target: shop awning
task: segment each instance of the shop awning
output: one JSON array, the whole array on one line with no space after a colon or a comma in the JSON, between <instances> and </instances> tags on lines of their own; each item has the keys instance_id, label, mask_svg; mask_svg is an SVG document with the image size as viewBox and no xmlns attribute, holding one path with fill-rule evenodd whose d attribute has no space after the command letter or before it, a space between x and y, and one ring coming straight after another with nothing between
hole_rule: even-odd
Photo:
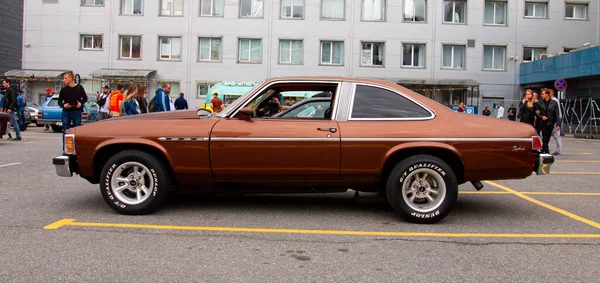
<instances>
[{"instance_id":1,"label":"shop awning","mask_svg":"<svg viewBox=\"0 0 600 283\"><path fill-rule=\"evenodd\" d=\"M23 70L19 69L11 70L4 73L4 76L11 79L17 79L24 78L33 79L37 78L40 79L59 78L65 73L69 70L35 70L27 69Z\"/></svg>"},{"instance_id":2,"label":"shop awning","mask_svg":"<svg viewBox=\"0 0 600 283\"><path fill-rule=\"evenodd\" d=\"M93 77L107 77L130 78L148 78L152 74L156 73L156 70L150 70L128 69L100 69L95 71L90 75Z\"/></svg>"}]
</instances>

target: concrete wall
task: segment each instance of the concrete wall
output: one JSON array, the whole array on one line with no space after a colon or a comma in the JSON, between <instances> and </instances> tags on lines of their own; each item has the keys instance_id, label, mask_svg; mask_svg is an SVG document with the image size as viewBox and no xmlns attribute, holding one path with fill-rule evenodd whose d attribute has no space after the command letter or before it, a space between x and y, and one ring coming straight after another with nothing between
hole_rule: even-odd
<instances>
[{"instance_id":1,"label":"concrete wall","mask_svg":"<svg viewBox=\"0 0 600 283\"><path fill-rule=\"evenodd\" d=\"M501 97L511 100L520 96L518 81L518 66L523 56L523 46L547 47L549 53L562 52L564 47L577 47L586 42L596 42L598 29L598 1L590 1L587 21L564 20L565 0L549 0L548 19L524 19L525 1L508 0L507 26L484 26L484 1L468 1L467 24L447 24L442 22L443 0L427 1L427 23L410 23L402 21L404 0L387 1L385 22L361 22L361 0L345 0L345 21L330 21L320 20L321 1L317 0L305 0L305 15L303 20L280 20L281 1L265 0L264 18L258 19L239 19L239 0L225 0L224 17L199 17L199 0L184 0L184 17L159 17L158 1L145 0L143 15L129 16L120 15L120 1L111 0L101 7L81 7L78 1L61 1L57 4L44 4L40 1L26 1L25 22L25 39L33 45L24 51L24 68L49 68L72 69L84 78L98 68L156 69L156 79L181 80L181 88L192 105L199 105L202 101L193 99L197 90L196 81L258 81L272 76L320 75L367 77L397 80L416 79L473 79L480 83L482 96ZM466 44L469 39L475 39L475 47L466 50L466 68L462 70L442 70L442 43ZM344 40L344 66L328 67L319 65L320 41L326 39ZM360 41L385 41L384 67L360 67ZM223 59L218 63L198 62L198 36L222 37ZM303 65L278 64L280 38L303 39ZM426 43L426 67L422 69L401 68L403 42ZM262 38L262 62L258 64L238 63L238 37ZM182 61L168 62L158 60L158 35L182 36ZM507 46L505 71L483 71L483 47L486 43ZM119 60L119 34L142 35L142 58L138 60ZM95 33L104 35L104 47L102 51L79 51L79 37L80 33Z\"/></svg>"},{"instance_id":2,"label":"concrete wall","mask_svg":"<svg viewBox=\"0 0 600 283\"><path fill-rule=\"evenodd\" d=\"M23 41L23 0L0 0L0 7L2 7L2 11L0 17L0 74L11 69L21 69L21 64Z\"/></svg>"}]
</instances>

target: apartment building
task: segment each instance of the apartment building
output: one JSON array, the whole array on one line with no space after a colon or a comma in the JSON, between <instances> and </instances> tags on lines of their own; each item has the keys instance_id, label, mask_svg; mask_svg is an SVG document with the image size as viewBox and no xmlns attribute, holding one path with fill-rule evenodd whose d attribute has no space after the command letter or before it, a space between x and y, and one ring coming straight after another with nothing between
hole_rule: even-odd
<instances>
[{"instance_id":1,"label":"apartment building","mask_svg":"<svg viewBox=\"0 0 600 283\"><path fill-rule=\"evenodd\" d=\"M201 104L215 82L226 81L233 85L248 85L274 76L343 76L378 78L397 82L449 106L456 105L461 101L476 107L483 101L511 101L520 96L519 64L580 48L585 43L597 44L599 35L598 2L584 0L168 0L26 0L25 4L23 70L71 70L80 75L83 85L94 94L104 83L143 83L154 89L167 80L174 83L172 94L184 93L193 107ZM47 75L38 81L31 80L33 100L50 84L58 88L58 79Z\"/></svg>"},{"instance_id":2,"label":"apartment building","mask_svg":"<svg viewBox=\"0 0 600 283\"><path fill-rule=\"evenodd\" d=\"M23 32L23 0L0 0L0 7L2 7L2 14L0 17L0 74L11 69L20 69L21 67L22 50L23 46L22 42Z\"/></svg>"}]
</instances>

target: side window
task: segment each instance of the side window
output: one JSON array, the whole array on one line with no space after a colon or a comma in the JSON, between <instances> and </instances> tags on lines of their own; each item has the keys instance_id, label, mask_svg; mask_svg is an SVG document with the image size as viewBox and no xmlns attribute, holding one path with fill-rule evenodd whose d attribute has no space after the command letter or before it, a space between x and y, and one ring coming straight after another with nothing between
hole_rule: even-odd
<instances>
[{"instance_id":1,"label":"side window","mask_svg":"<svg viewBox=\"0 0 600 283\"><path fill-rule=\"evenodd\" d=\"M394 92L377 87L358 85L356 87L351 115L351 119L355 118L380 119L407 118L426 118L431 116L431 113L426 110L422 107L402 96Z\"/></svg>"}]
</instances>

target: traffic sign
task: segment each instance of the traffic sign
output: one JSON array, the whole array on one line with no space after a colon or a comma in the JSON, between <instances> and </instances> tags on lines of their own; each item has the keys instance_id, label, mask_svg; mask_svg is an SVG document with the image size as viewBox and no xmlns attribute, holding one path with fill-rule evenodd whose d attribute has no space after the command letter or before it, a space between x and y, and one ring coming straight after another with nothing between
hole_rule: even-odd
<instances>
[{"instance_id":1,"label":"traffic sign","mask_svg":"<svg viewBox=\"0 0 600 283\"><path fill-rule=\"evenodd\" d=\"M554 84L555 87L558 91L562 91L566 89L567 87L567 81L565 79L561 78L560 78L556 80Z\"/></svg>"}]
</instances>

